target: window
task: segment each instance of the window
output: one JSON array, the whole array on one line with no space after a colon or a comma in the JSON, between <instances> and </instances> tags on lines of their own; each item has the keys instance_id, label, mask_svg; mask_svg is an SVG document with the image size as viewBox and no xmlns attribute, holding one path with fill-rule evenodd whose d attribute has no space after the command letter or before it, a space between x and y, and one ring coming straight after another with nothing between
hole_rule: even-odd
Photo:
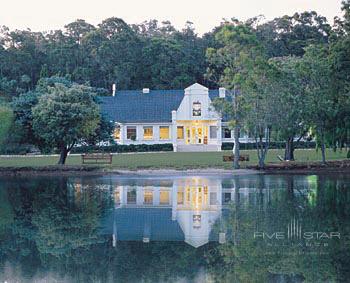
<instances>
[{"instance_id":1,"label":"window","mask_svg":"<svg viewBox=\"0 0 350 283\"><path fill-rule=\"evenodd\" d=\"M177 194L177 204L182 204L180 205L184 204L184 192L182 188L179 188Z\"/></svg>"},{"instance_id":2,"label":"window","mask_svg":"<svg viewBox=\"0 0 350 283\"><path fill-rule=\"evenodd\" d=\"M148 140L154 139L153 138L153 127L151 126L145 126L147 127L143 127L144 134L143 135L143 139Z\"/></svg>"},{"instance_id":3,"label":"window","mask_svg":"<svg viewBox=\"0 0 350 283\"><path fill-rule=\"evenodd\" d=\"M197 102L194 102L193 105L193 116L201 116L201 104L198 100Z\"/></svg>"},{"instance_id":4,"label":"window","mask_svg":"<svg viewBox=\"0 0 350 283\"><path fill-rule=\"evenodd\" d=\"M215 192L210 192L210 205L216 205L218 203L217 198L217 193Z\"/></svg>"},{"instance_id":5,"label":"window","mask_svg":"<svg viewBox=\"0 0 350 283\"><path fill-rule=\"evenodd\" d=\"M127 129L127 139L135 141L133 140L136 140L136 127L134 126L128 126Z\"/></svg>"},{"instance_id":6,"label":"window","mask_svg":"<svg viewBox=\"0 0 350 283\"><path fill-rule=\"evenodd\" d=\"M177 129L177 139L184 139L184 127L182 126L178 126Z\"/></svg>"},{"instance_id":7,"label":"window","mask_svg":"<svg viewBox=\"0 0 350 283\"><path fill-rule=\"evenodd\" d=\"M217 139L217 127L215 126L210 126L210 139Z\"/></svg>"},{"instance_id":8,"label":"window","mask_svg":"<svg viewBox=\"0 0 350 283\"><path fill-rule=\"evenodd\" d=\"M222 132L222 134L223 138L230 139L231 137L231 130L227 127L223 127Z\"/></svg>"},{"instance_id":9,"label":"window","mask_svg":"<svg viewBox=\"0 0 350 283\"><path fill-rule=\"evenodd\" d=\"M224 193L223 192L222 197L223 204L228 204L231 200L231 193Z\"/></svg>"},{"instance_id":10,"label":"window","mask_svg":"<svg viewBox=\"0 0 350 283\"><path fill-rule=\"evenodd\" d=\"M144 204L152 204L153 202L153 191L149 190L145 190L147 191L144 191Z\"/></svg>"},{"instance_id":11,"label":"window","mask_svg":"<svg viewBox=\"0 0 350 283\"><path fill-rule=\"evenodd\" d=\"M117 188L114 194L115 203L118 204L120 204L120 190L118 189Z\"/></svg>"},{"instance_id":12,"label":"window","mask_svg":"<svg viewBox=\"0 0 350 283\"><path fill-rule=\"evenodd\" d=\"M159 137L161 140L165 140L170 138L169 133L169 127L167 126L160 126L159 129Z\"/></svg>"},{"instance_id":13,"label":"window","mask_svg":"<svg viewBox=\"0 0 350 283\"><path fill-rule=\"evenodd\" d=\"M136 204L136 189L128 189L127 194L127 203L130 204Z\"/></svg>"},{"instance_id":14,"label":"window","mask_svg":"<svg viewBox=\"0 0 350 283\"><path fill-rule=\"evenodd\" d=\"M114 139L116 140L120 140L120 134L121 130L119 125L115 127L114 134Z\"/></svg>"},{"instance_id":15,"label":"window","mask_svg":"<svg viewBox=\"0 0 350 283\"><path fill-rule=\"evenodd\" d=\"M160 191L160 204L163 205L169 204L169 191L162 191L164 190Z\"/></svg>"}]
</instances>

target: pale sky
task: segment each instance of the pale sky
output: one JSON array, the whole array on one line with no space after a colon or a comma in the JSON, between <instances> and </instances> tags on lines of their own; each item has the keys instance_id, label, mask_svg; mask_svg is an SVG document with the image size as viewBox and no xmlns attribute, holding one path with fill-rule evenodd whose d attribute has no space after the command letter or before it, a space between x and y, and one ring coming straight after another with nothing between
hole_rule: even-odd
<instances>
[{"instance_id":1,"label":"pale sky","mask_svg":"<svg viewBox=\"0 0 350 283\"><path fill-rule=\"evenodd\" d=\"M5 25L11 29L24 29L29 28L34 31L43 31L63 28L63 26L79 18L83 19L92 24L96 25L104 19L114 16L124 19L128 24L139 23L151 19L156 19L160 21L169 20L178 28L182 28L187 20L193 22L197 32L201 34L209 31L220 23L223 18L229 19L233 17L243 20L262 14L269 20L282 15L298 12L314 10L328 19L332 24L334 16L340 16L341 0L137 0L100 0L96 1L84 0L1 0L0 7L0 26Z\"/></svg>"}]
</instances>

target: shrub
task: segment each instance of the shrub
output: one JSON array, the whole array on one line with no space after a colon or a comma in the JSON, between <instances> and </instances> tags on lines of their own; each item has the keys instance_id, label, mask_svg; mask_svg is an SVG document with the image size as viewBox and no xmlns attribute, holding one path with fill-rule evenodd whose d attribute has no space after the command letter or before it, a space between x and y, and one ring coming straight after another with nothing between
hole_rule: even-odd
<instances>
[{"instance_id":1,"label":"shrub","mask_svg":"<svg viewBox=\"0 0 350 283\"><path fill-rule=\"evenodd\" d=\"M294 143L295 149L302 149L315 148L316 146L315 142L311 141L310 142L306 141L303 141L295 144ZM285 142L270 142L270 144L269 148L272 149L284 149L285 147ZM240 145L240 149L243 150L249 150L256 149L256 144L254 143L241 143ZM222 146L222 150L231 150L233 149L234 143L223 143Z\"/></svg>"},{"instance_id":2,"label":"shrub","mask_svg":"<svg viewBox=\"0 0 350 283\"><path fill-rule=\"evenodd\" d=\"M117 153L134 152L147 152L168 151L173 151L173 145L169 143L167 144L155 144L151 145L143 144L118 145L118 144L107 146L86 146L74 147L71 152L74 153L82 153L103 152Z\"/></svg>"}]
</instances>

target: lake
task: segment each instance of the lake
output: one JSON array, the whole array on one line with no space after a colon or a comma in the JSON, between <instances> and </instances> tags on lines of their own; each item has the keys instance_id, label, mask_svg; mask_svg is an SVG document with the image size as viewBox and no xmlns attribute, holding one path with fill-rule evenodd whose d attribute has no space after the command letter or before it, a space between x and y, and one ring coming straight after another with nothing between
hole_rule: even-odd
<instances>
[{"instance_id":1,"label":"lake","mask_svg":"<svg viewBox=\"0 0 350 283\"><path fill-rule=\"evenodd\" d=\"M349 282L350 274L350 177L344 174L316 175L258 175L222 176L139 176L27 177L0 177L0 282Z\"/></svg>"}]
</instances>

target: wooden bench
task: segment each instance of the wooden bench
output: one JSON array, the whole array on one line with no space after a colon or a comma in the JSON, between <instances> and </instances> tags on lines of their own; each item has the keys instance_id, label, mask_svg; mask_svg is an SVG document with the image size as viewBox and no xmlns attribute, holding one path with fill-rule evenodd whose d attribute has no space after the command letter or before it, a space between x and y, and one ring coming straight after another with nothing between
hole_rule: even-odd
<instances>
[{"instance_id":1,"label":"wooden bench","mask_svg":"<svg viewBox=\"0 0 350 283\"><path fill-rule=\"evenodd\" d=\"M234 155L229 155L231 156L223 156L223 161L226 162L233 162L234 158ZM243 154L239 156L239 161L249 161L250 159L249 160L249 155L248 155Z\"/></svg>"},{"instance_id":2,"label":"wooden bench","mask_svg":"<svg viewBox=\"0 0 350 283\"><path fill-rule=\"evenodd\" d=\"M82 154L82 163L85 164L93 164L91 163L98 164L112 164L112 157L113 155L109 153L93 153L91 154Z\"/></svg>"}]
</instances>

